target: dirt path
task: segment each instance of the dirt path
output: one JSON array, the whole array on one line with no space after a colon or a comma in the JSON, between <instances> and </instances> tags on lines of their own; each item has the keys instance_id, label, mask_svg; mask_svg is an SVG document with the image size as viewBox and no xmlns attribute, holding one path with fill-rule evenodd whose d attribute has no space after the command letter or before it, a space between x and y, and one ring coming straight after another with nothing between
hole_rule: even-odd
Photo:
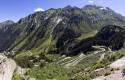
<instances>
[{"instance_id":1,"label":"dirt path","mask_svg":"<svg viewBox=\"0 0 125 80\"><path fill-rule=\"evenodd\" d=\"M106 53L103 53L100 57L99 61L102 61L104 58Z\"/></svg>"},{"instance_id":2,"label":"dirt path","mask_svg":"<svg viewBox=\"0 0 125 80\"><path fill-rule=\"evenodd\" d=\"M78 64L85 56L84 54L80 54L78 57L70 62L69 61L66 65L65 63L65 68L69 68L70 66L74 66Z\"/></svg>"}]
</instances>

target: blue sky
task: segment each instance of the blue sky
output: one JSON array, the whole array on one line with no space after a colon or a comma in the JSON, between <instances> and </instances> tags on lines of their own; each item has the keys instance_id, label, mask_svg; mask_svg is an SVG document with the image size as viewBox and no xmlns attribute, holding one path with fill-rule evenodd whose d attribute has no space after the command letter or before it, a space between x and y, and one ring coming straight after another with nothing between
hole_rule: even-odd
<instances>
[{"instance_id":1,"label":"blue sky","mask_svg":"<svg viewBox=\"0 0 125 80\"><path fill-rule=\"evenodd\" d=\"M0 0L0 22L7 20L10 20L17 21L21 18L26 16L32 13L34 13L34 11L42 10L46 10L50 8L60 8L64 7L68 5L80 7L82 7L88 4L92 4L101 5L107 7L109 7L119 13L120 13L125 16L125 0Z\"/></svg>"}]
</instances>

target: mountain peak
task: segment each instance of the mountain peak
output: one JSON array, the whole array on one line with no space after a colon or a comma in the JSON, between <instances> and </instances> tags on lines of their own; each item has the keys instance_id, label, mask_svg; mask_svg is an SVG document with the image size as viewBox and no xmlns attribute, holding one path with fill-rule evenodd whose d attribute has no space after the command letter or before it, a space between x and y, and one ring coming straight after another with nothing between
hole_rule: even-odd
<instances>
[{"instance_id":1,"label":"mountain peak","mask_svg":"<svg viewBox=\"0 0 125 80\"><path fill-rule=\"evenodd\" d=\"M63 7L66 9L71 9L73 7L70 5L65 6L67 7Z\"/></svg>"},{"instance_id":2,"label":"mountain peak","mask_svg":"<svg viewBox=\"0 0 125 80\"><path fill-rule=\"evenodd\" d=\"M14 24L15 22L11 20L8 20L0 23L0 28L5 27L3 26Z\"/></svg>"},{"instance_id":3,"label":"mountain peak","mask_svg":"<svg viewBox=\"0 0 125 80\"><path fill-rule=\"evenodd\" d=\"M5 21L0 23L1 24L11 24L15 23L15 22L11 20L7 20Z\"/></svg>"}]
</instances>

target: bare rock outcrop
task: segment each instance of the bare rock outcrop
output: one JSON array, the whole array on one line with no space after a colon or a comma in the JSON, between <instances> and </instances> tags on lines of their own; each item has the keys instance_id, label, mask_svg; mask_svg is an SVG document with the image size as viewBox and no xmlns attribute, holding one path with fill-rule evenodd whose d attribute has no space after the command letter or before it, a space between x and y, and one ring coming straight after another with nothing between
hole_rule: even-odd
<instances>
[{"instance_id":1,"label":"bare rock outcrop","mask_svg":"<svg viewBox=\"0 0 125 80\"><path fill-rule=\"evenodd\" d=\"M14 72L16 68L16 65L15 61L4 56L0 55L0 80L11 80Z\"/></svg>"},{"instance_id":2,"label":"bare rock outcrop","mask_svg":"<svg viewBox=\"0 0 125 80\"><path fill-rule=\"evenodd\" d=\"M117 60L111 64L109 66L110 70L111 69L113 70L109 72L111 73L107 75L102 75L97 77L97 78L91 80L125 80L125 57L122 58ZM103 69L103 71L106 71L106 69ZM99 70L99 69L98 68L98 70Z\"/></svg>"}]
</instances>

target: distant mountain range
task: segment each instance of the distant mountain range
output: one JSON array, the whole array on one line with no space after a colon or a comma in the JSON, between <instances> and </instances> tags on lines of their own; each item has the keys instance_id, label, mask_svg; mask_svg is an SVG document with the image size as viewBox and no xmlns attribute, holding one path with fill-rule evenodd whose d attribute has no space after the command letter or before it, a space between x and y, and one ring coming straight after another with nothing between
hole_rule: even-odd
<instances>
[{"instance_id":1,"label":"distant mountain range","mask_svg":"<svg viewBox=\"0 0 125 80\"><path fill-rule=\"evenodd\" d=\"M0 23L0 28L1 28L8 25L14 24L14 22L10 20L5 21Z\"/></svg>"},{"instance_id":2,"label":"distant mountain range","mask_svg":"<svg viewBox=\"0 0 125 80\"><path fill-rule=\"evenodd\" d=\"M31 50L38 53L44 53L42 54L49 53L58 53L62 54L70 51L75 48L73 47L78 44L84 40L89 37L95 36L96 33L103 27L107 25L111 25L124 26L125 24L125 17L115 12L109 8L107 6L106 8L94 5L88 5L82 8L68 6L63 8L55 9L50 9L46 11L42 12L37 12L19 20L16 24L12 21L8 21L0 23L0 51L22 51ZM83 48L82 51L84 51Z\"/></svg>"}]
</instances>

